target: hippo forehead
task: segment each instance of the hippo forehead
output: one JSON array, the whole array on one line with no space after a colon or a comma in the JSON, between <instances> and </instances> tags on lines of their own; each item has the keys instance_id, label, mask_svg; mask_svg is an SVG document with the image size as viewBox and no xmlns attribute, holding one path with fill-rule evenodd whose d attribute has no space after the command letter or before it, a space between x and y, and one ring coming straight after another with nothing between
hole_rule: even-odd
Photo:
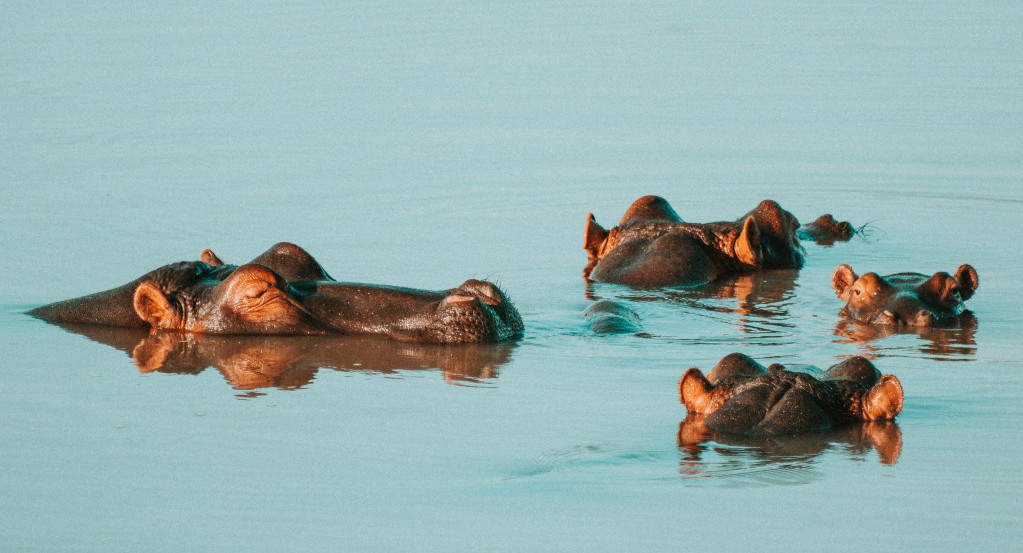
<instances>
[{"instance_id":1,"label":"hippo forehead","mask_svg":"<svg viewBox=\"0 0 1023 553\"><path fill-rule=\"evenodd\" d=\"M202 261L187 261L166 265L148 273L139 279L140 282L149 282L165 293L176 293L195 286L201 283L216 282L222 281L230 275L236 267L227 265L216 267Z\"/></svg>"}]
</instances>

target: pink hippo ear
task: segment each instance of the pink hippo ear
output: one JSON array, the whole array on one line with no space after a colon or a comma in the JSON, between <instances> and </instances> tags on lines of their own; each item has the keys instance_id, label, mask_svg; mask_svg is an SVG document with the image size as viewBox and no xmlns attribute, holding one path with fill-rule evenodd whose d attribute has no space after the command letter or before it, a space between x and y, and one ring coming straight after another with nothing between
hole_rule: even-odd
<instances>
[{"instance_id":1,"label":"pink hippo ear","mask_svg":"<svg viewBox=\"0 0 1023 553\"><path fill-rule=\"evenodd\" d=\"M902 411L904 397L901 384L894 375L883 375L862 400L862 419L870 421L891 420Z\"/></svg>"},{"instance_id":2,"label":"pink hippo ear","mask_svg":"<svg viewBox=\"0 0 1023 553\"><path fill-rule=\"evenodd\" d=\"M595 258L599 257L600 250L608 236L609 232L596 223L594 216L591 212L588 216L584 239L584 248L588 253L590 258Z\"/></svg>"},{"instance_id":3,"label":"pink hippo ear","mask_svg":"<svg viewBox=\"0 0 1023 553\"><path fill-rule=\"evenodd\" d=\"M209 249L205 249L201 254L200 261L208 264L214 267L219 267L224 265L224 263L213 251Z\"/></svg>"},{"instance_id":4,"label":"pink hippo ear","mask_svg":"<svg viewBox=\"0 0 1023 553\"><path fill-rule=\"evenodd\" d=\"M960 297L964 301L972 297L979 284L978 277L975 269L970 264L961 264L955 275L955 278L959 287Z\"/></svg>"},{"instance_id":5,"label":"pink hippo ear","mask_svg":"<svg viewBox=\"0 0 1023 553\"><path fill-rule=\"evenodd\" d=\"M137 288L133 297L133 307L140 318L150 324L153 330L161 329L168 330L182 330L182 317L178 310L167 298L158 287L149 282L143 282Z\"/></svg>"},{"instance_id":6,"label":"pink hippo ear","mask_svg":"<svg viewBox=\"0 0 1023 553\"><path fill-rule=\"evenodd\" d=\"M749 266L758 267L763 264L763 255L760 236L760 230L752 216L750 216L745 219L741 233L737 239L733 248L733 251L737 259L742 263Z\"/></svg>"},{"instance_id":7,"label":"pink hippo ear","mask_svg":"<svg viewBox=\"0 0 1023 553\"><path fill-rule=\"evenodd\" d=\"M844 301L849 301L853 284L859 278L848 264L841 264L833 274L832 281L833 287L838 297Z\"/></svg>"}]
</instances>

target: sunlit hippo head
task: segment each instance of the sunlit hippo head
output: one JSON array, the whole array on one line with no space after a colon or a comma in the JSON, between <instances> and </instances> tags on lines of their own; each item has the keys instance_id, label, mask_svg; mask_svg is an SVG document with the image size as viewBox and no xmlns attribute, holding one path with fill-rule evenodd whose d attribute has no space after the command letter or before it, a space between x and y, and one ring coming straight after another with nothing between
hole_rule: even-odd
<instances>
[{"instance_id":1,"label":"sunlit hippo head","mask_svg":"<svg viewBox=\"0 0 1023 553\"><path fill-rule=\"evenodd\" d=\"M617 226L607 231L598 224L592 214L588 216L583 245L590 259L583 275L594 281L617 283L640 287L671 286L688 286L705 284L722 277L763 269L797 269L803 265L803 250L796 235L799 224L795 217L772 200L764 200L756 208L737 220L707 223L688 223L683 221L666 200L657 196L645 196L635 201L627 210Z\"/></svg>"},{"instance_id":2,"label":"sunlit hippo head","mask_svg":"<svg viewBox=\"0 0 1023 553\"><path fill-rule=\"evenodd\" d=\"M978 277L975 269L967 264L960 265L954 276L944 272L938 272L929 277L918 273L900 273L884 276L871 272L861 276L856 274L848 264L841 264L833 274L833 286L839 298L847 302L841 313L845 317L864 323L886 325L928 326L945 324L957 319L964 311L964 302L972 297L978 285Z\"/></svg>"},{"instance_id":3,"label":"sunlit hippo head","mask_svg":"<svg viewBox=\"0 0 1023 553\"><path fill-rule=\"evenodd\" d=\"M855 357L844 360L823 372L790 371L778 363L766 368L745 355L734 353L722 359L706 376L697 368L688 369L679 382L679 397L688 412L706 416L703 420L707 427L719 431L750 435L788 434L823 429L851 422L892 420L903 408L903 389L894 375L883 375L864 357Z\"/></svg>"},{"instance_id":4,"label":"sunlit hippo head","mask_svg":"<svg viewBox=\"0 0 1023 553\"><path fill-rule=\"evenodd\" d=\"M439 291L333 281L320 267L288 247L277 246L256 259L265 262L235 266L222 264L212 252L203 252L205 261L176 263L162 267L120 288L48 305L29 312L34 316L53 322L102 324L116 326L139 326L159 330L217 334L376 334L406 341L441 343L496 342L518 337L524 329L519 314L499 288L487 281L469 280L454 289ZM277 268L293 277L293 282L281 275Z\"/></svg>"}]
</instances>

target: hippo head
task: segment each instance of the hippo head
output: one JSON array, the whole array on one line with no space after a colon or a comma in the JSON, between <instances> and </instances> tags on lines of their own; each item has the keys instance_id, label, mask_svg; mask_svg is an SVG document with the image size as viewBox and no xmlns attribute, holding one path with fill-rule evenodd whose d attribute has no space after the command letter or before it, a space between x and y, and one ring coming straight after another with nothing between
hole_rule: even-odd
<instances>
[{"instance_id":1,"label":"hippo head","mask_svg":"<svg viewBox=\"0 0 1023 553\"><path fill-rule=\"evenodd\" d=\"M524 326L517 311L499 288L486 281L468 280L457 288L444 291L432 291L390 286L337 282L307 252L294 244L280 243L242 267L224 264L210 249L203 252L201 261L168 264L118 288L46 305L28 311L33 316L58 324L85 324L215 334L366 334L381 335L404 341L443 343L466 342L496 342L520 336Z\"/></svg>"},{"instance_id":2,"label":"hippo head","mask_svg":"<svg viewBox=\"0 0 1023 553\"><path fill-rule=\"evenodd\" d=\"M797 236L797 231L800 227L798 220L776 202L771 200L763 200L756 208L740 219L744 226L742 235L747 243L752 241L758 249L757 255L760 259L756 266L766 269L789 269L802 267L804 251ZM750 237L751 232L755 233L755 237ZM751 223L755 223L755 229L751 227Z\"/></svg>"},{"instance_id":3,"label":"hippo head","mask_svg":"<svg viewBox=\"0 0 1023 553\"><path fill-rule=\"evenodd\" d=\"M961 265L953 276L941 271L929 277L915 273L900 273L882 277L873 272L858 276L848 264L841 264L833 274L833 286L839 298L847 302L840 314L863 323L888 325L929 326L951 322L963 312L963 302L972 297L979 284L976 270L968 264Z\"/></svg>"},{"instance_id":4,"label":"hippo head","mask_svg":"<svg viewBox=\"0 0 1023 553\"><path fill-rule=\"evenodd\" d=\"M836 364L819 376L810 373L791 371L777 363L765 368L742 354L732 354L723 359L706 377L697 367L688 369L679 382L679 397L689 413L703 415L706 426L714 430L749 435L787 434L820 429L856 421L877 421L892 420L903 408L903 390L895 375L883 375L864 357L854 357Z\"/></svg>"},{"instance_id":5,"label":"hippo head","mask_svg":"<svg viewBox=\"0 0 1023 553\"><path fill-rule=\"evenodd\" d=\"M132 301L136 314L154 329L219 334L317 334L321 333L382 334L404 341L448 343L459 342L497 342L517 336L523 327L518 313L500 290L488 281L470 280L455 289L438 292L386 286L319 281L289 282L271 269L259 264L250 263L239 267L224 279L199 279L190 286L167 289L150 280L144 280L136 287Z\"/></svg>"}]
</instances>

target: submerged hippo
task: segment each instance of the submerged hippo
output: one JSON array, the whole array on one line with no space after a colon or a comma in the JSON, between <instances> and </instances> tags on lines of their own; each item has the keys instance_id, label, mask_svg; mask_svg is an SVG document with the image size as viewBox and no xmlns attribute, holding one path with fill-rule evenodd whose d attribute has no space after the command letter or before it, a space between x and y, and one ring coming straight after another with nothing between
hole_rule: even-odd
<instances>
[{"instance_id":1,"label":"submerged hippo","mask_svg":"<svg viewBox=\"0 0 1023 553\"><path fill-rule=\"evenodd\" d=\"M696 368L690 368L679 381L680 400L689 412L704 415L703 424L716 431L750 435L788 434L823 429L850 422L891 420L902 410L903 392L898 379L892 375L883 375L864 357L853 357L836 364L820 375L791 371L778 364L766 368L745 355L734 353L723 358L706 377Z\"/></svg>"},{"instance_id":2,"label":"submerged hippo","mask_svg":"<svg viewBox=\"0 0 1023 553\"><path fill-rule=\"evenodd\" d=\"M978 286L978 277L975 269L967 264L961 265L953 276L941 271L929 277L918 273L898 273L882 277L873 272L858 276L848 264L842 264L835 271L832 278L833 286L839 298L848 303L841 311L842 316L864 323L883 325L903 325L924 327L949 323L960 317L964 311L963 302L972 297Z\"/></svg>"},{"instance_id":3,"label":"submerged hippo","mask_svg":"<svg viewBox=\"0 0 1023 553\"><path fill-rule=\"evenodd\" d=\"M497 342L521 336L523 325L518 312L498 287L486 281L470 280L451 290L431 291L389 286L337 282L331 278L309 254L294 244L279 243L250 263L241 266L225 265L210 251L203 252L203 261L174 263L155 270L127 284L111 290L43 306L28 312L39 319L60 323L81 323L217 334L378 334L405 341L444 343L471 342Z\"/></svg>"},{"instance_id":4,"label":"submerged hippo","mask_svg":"<svg viewBox=\"0 0 1023 553\"><path fill-rule=\"evenodd\" d=\"M753 210L734 222L717 222L698 224L684 222L664 199L656 196L644 196L630 206L617 226L605 231L589 213L584 242L590 260L583 275L592 280L644 287L681 285L688 286L706 284L721 277L761 269L799 269L803 263L803 250L796 234L799 224L795 217L773 201L765 200Z\"/></svg>"},{"instance_id":5,"label":"submerged hippo","mask_svg":"<svg viewBox=\"0 0 1023 553\"><path fill-rule=\"evenodd\" d=\"M830 214L824 214L812 222L801 226L796 235L802 240L810 240L822 245L829 245L839 241L849 241L856 232L851 223L845 221L839 222Z\"/></svg>"}]
</instances>

